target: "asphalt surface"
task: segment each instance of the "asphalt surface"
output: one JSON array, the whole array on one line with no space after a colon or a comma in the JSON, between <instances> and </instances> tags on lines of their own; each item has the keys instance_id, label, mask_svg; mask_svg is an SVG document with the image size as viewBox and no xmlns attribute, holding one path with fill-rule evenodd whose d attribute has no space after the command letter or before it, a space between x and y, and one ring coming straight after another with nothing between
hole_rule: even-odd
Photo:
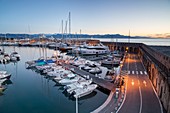
<instances>
[{"instance_id":1,"label":"asphalt surface","mask_svg":"<svg viewBox=\"0 0 170 113\"><path fill-rule=\"evenodd\" d=\"M120 108L117 112L120 113L162 113L162 111L161 106L152 86L147 74L142 64L137 55L131 54L129 54L126 59L123 67L122 68L122 74L125 74L122 76L127 76L128 82L127 80L127 84L126 97L124 102Z\"/></svg>"}]
</instances>

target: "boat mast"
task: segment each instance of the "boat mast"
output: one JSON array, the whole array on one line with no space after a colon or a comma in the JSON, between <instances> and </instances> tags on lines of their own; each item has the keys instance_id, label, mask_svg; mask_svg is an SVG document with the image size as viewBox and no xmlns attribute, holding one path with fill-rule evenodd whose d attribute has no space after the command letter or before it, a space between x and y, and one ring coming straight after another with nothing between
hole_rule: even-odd
<instances>
[{"instance_id":1,"label":"boat mast","mask_svg":"<svg viewBox=\"0 0 170 113\"><path fill-rule=\"evenodd\" d=\"M42 57L41 54L41 50L40 43L39 43L39 47L40 57ZM39 42L41 41L41 33L39 36Z\"/></svg>"},{"instance_id":2,"label":"boat mast","mask_svg":"<svg viewBox=\"0 0 170 113\"><path fill-rule=\"evenodd\" d=\"M82 32L80 28L80 34L79 38L81 38L81 32ZM78 44L77 43L77 45L78 45Z\"/></svg>"},{"instance_id":3,"label":"boat mast","mask_svg":"<svg viewBox=\"0 0 170 113\"><path fill-rule=\"evenodd\" d=\"M4 45L3 46L3 54L5 52ZM5 37L4 42L6 42L6 34L5 32Z\"/></svg>"},{"instance_id":4,"label":"boat mast","mask_svg":"<svg viewBox=\"0 0 170 113\"><path fill-rule=\"evenodd\" d=\"M69 11L69 38L71 38L71 13Z\"/></svg>"},{"instance_id":5,"label":"boat mast","mask_svg":"<svg viewBox=\"0 0 170 113\"><path fill-rule=\"evenodd\" d=\"M62 21L62 40L63 38L63 19Z\"/></svg>"},{"instance_id":6,"label":"boat mast","mask_svg":"<svg viewBox=\"0 0 170 113\"><path fill-rule=\"evenodd\" d=\"M128 43L130 43L130 29L129 32Z\"/></svg>"},{"instance_id":7,"label":"boat mast","mask_svg":"<svg viewBox=\"0 0 170 113\"><path fill-rule=\"evenodd\" d=\"M65 28L64 35L65 33L65 38L67 38L67 20L65 23ZM63 39L64 41L64 36Z\"/></svg>"},{"instance_id":8,"label":"boat mast","mask_svg":"<svg viewBox=\"0 0 170 113\"><path fill-rule=\"evenodd\" d=\"M80 30L80 39L81 37L81 28Z\"/></svg>"}]
</instances>

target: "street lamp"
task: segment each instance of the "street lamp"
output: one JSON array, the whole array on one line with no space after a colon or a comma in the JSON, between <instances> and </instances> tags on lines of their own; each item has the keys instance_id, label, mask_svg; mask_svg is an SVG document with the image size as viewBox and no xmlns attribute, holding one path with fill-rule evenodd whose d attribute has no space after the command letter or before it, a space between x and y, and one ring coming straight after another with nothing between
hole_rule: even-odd
<instances>
[{"instance_id":1,"label":"street lamp","mask_svg":"<svg viewBox=\"0 0 170 113\"><path fill-rule=\"evenodd\" d=\"M76 113L78 113L78 96L76 96Z\"/></svg>"}]
</instances>

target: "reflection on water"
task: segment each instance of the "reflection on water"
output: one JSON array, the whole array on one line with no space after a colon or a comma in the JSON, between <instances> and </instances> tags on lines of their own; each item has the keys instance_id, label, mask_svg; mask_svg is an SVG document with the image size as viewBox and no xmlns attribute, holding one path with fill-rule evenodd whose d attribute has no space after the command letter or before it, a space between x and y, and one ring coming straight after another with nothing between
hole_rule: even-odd
<instances>
[{"instance_id":1,"label":"reflection on water","mask_svg":"<svg viewBox=\"0 0 170 113\"><path fill-rule=\"evenodd\" d=\"M1 84L4 85L8 85L13 84L11 80L10 79L5 81Z\"/></svg>"},{"instance_id":2,"label":"reflection on water","mask_svg":"<svg viewBox=\"0 0 170 113\"><path fill-rule=\"evenodd\" d=\"M17 51L21 56L21 60L18 62L13 62L6 64L0 64L0 70L5 70L11 73L12 75L10 81L6 81L7 87L7 88L0 97L0 113L74 113L75 111L75 101L72 100L65 96L60 89L61 86L56 85L56 83L42 75L41 75L33 70L25 68L25 62L31 60L36 59L43 55L44 54L43 49L38 48L34 47L15 47L15 51ZM81 100L80 98L79 103L79 112L82 113L88 113L92 111L98 107L105 101L108 96L108 95L105 94L96 89L95 92L85 98ZM13 51L13 47L4 47L5 51L9 53ZM51 56L55 50L51 50L47 49L47 56ZM40 56L40 52L41 50L41 54Z\"/></svg>"}]
</instances>

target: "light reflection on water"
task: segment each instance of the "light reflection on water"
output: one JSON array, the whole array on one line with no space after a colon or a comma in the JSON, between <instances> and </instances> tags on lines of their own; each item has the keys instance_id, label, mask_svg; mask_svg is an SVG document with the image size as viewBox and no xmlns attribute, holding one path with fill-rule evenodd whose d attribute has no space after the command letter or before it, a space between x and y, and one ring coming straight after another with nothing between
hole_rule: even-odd
<instances>
[{"instance_id":1,"label":"light reflection on water","mask_svg":"<svg viewBox=\"0 0 170 113\"><path fill-rule=\"evenodd\" d=\"M57 86L53 81L48 79L32 70L25 69L25 62L29 60L36 59L40 57L40 52L39 48L29 47L4 47L5 51L8 53L10 53L15 50L16 51L21 55L21 59L19 62L15 63L4 64L0 64L0 70L6 70L12 74L11 79L11 84L7 84L7 88L4 92L4 95L0 96L0 113L54 113L75 113L75 100L72 100L62 93L63 91L61 86ZM79 100L79 112L82 113L88 113L101 105L106 99L108 95L104 94L101 92L97 90L85 98ZM47 49L48 56L52 55L54 51L52 50ZM41 54L42 56L43 52L41 49Z\"/></svg>"}]
</instances>

